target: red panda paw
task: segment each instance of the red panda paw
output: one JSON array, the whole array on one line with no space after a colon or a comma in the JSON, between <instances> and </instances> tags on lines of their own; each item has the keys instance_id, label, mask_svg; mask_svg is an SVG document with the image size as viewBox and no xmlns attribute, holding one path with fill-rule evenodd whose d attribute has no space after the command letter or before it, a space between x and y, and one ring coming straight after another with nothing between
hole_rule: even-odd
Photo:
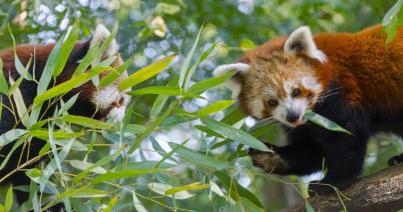
<instances>
[{"instance_id":1,"label":"red panda paw","mask_svg":"<svg viewBox=\"0 0 403 212\"><path fill-rule=\"evenodd\" d=\"M279 155L275 152L264 152L256 149L250 148L248 153L252 160L253 165L262 169L263 169L264 172L268 173L281 174L282 170L288 169L288 166L286 162L282 159L280 155Z\"/></svg>"},{"instance_id":2,"label":"red panda paw","mask_svg":"<svg viewBox=\"0 0 403 212\"><path fill-rule=\"evenodd\" d=\"M399 155L394 156L388 160L388 164L389 166L393 166L403 162L403 154Z\"/></svg>"}]
</instances>

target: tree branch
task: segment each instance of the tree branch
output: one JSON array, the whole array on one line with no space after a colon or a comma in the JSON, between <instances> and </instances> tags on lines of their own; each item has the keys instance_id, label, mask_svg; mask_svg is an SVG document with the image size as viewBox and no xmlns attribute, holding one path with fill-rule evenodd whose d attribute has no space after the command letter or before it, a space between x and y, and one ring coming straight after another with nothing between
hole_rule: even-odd
<instances>
[{"instance_id":1,"label":"tree branch","mask_svg":"<svg viewBox=\"0 0 403 212\"><path fill-rule=\"evenodd\" d=\"M347 196L350 200L341 197L348 211L363 211L367 212L374 211L380 211L384 212L393 211L403 208L403 164L398 164L398 165L390 167L372 175L360 179L355 183L341 192ZM335 194L311 197L307 201L314 207L315 211L339 211L344 209L340 198ZM303 201L290 208L283 209L282 212L293 212L306 211L305 206L305 201Z\"/></svg>"}]
</instances>

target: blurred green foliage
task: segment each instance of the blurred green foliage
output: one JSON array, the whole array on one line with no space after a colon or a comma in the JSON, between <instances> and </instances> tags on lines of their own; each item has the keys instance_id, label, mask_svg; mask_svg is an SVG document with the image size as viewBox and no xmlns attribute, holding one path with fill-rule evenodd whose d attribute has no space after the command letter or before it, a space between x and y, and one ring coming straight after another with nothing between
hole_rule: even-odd
<instances>
[{"instance_id":1,"label":"blurred green foliage","mask_svg":"<svg viewBox=\"0 0 403 212\"><path fill-rule=\"evenodd\" d=\"M287 34L300 25L309 25L314 32L327 31L342 31L353 32L375 24L381 23L385 15L395 2L374 0L363 1L357 0L273 0L269 1L259 0L163 0L159 1L123 0L65 0L61 1L45 0L0 0L0 48L12 47L12 39L6 26L10 25L17 43L44 43L57 41L70 25L79 20L82 38L89 37L97 23L103 23L112 28L115 22L119 23L117 38L123 57L134 61L128 70L132 73L156 60L173 53L179 54L169 69L135 88L147 88L149 93L162 91L148 86L176 86L184 71L190 71L193 64L198 64L188 86L211 77L211 73L217 63L228 63L237 59L245 50L276 36ZM85 156L81 151L71 152L63 166L65 173L77 173L77 167L85 168L113 153L125 155L115 146L123 144L132 146L134 141L142 144L128 165L132 169L142 169L152 174L137 178L121 180L114 187L109 184L96 185L98 190L83 190L64 195L72 197L94 197L85 201L75 198L70 203L80 211L111 208L115 211L136 210L141 211L143 206L150 211L178 210L211 211L258 211L261 203L267 211L275 211L292 203L304 196L303 186L294 183L298 182L295 177L283 178L261 174L258 169L252 168L242 144L234 143L229 140L212 139L212 135L220 138L220 132L208 131L201 123L188 122L209 115L218 118L224 117L223 122L231 126L243 118L234 104L224 113L212 107L199 112L206 105L229 97L228 91L217 88L202 94L207 100L185 96L175 99L164 96L148 95L135 96L129 117L131 122L125 127L138 137L125 137L117 132L103 131L102 135L87 132L88 150ZM387 137L377 138L378 142L371 142L368 153L369 157L364 174L369 174L385 167L385 160L402 149L400 139ZM244 126L252 135L265 141L276 142L284 137L275 125L250 128ZM123 171L122 166L126 157L109 158L99 167L98 173L113 169ZM120 173L101 179L115 182L121 176L133 176L140 173ZM166 173L153 168L168 168L174 166L166 161L176 163L175 168ZM162 143L171 147L181 157L171 157L174 153L166 150ZM62 182L60 175L51 176L51 182ZM0 195L0 203L11 201L9 196ZM182 91L175 88L170 90L173 97ZM28 172L32 177L39 173L39 168ZM199 39L196 43L197 32L202 28ZM233 165L224 172L219 169ZM83 157L89 164L82 163ZM193 53L194 57L185 58ZM0 193L7 193L4 188Z\"/></svg>"}]
</instances>

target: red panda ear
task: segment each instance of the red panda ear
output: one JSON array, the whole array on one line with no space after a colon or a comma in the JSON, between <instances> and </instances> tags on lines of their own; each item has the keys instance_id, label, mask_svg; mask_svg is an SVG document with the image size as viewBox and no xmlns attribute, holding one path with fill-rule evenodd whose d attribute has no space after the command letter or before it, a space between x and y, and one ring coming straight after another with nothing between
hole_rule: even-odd
<instances>
[{"instance_id":1,"label":"red panda ear","mask_svg":"<svg viewBox=\"0 0 403 212\"><path fill-rule=\"evenodd\" d=\"M325 54L317 48L316 44L315 43L310 29L306 26L302 26L293 31L286 41L284 45L284 52L290 54L297 54L301 53L311 58L319 60L322 63L326 62L327 58Z\"/></svg>"},{"instance_id":2,"label":"red panda ear","mask_svg":"<svg viewBox=\"0 0 403 212\"><path fill-rule=\"evenodd\" d=\"M111 34L111 33L104 25L100 24L98 24L95 31L91 41L91 46L101 43L107 39ZM107 57L114 55L119 52L118 51L119 47L115 39L113 39L104 53L104 56Z\"/></svg>"},{"instance_id":3,"label":"red panda ear","mask_svg":"<svg viewBox=\"0 0 403 212\"><path fill-rule=\"evenodd\" d=\"M250 69L250 65L245 63L234 63L232 64L227 64L218 66L213 72L214 77L215 76L219 76L224 74L230 71L235 71L237 72L235 76L230 79L226 82L225 81L225 86L229 88L232 92L232 98L235 99L238 97L241 90L241 84L239 79L237 79L241 74L247 73Z\"/></svg>"}]
</instances>

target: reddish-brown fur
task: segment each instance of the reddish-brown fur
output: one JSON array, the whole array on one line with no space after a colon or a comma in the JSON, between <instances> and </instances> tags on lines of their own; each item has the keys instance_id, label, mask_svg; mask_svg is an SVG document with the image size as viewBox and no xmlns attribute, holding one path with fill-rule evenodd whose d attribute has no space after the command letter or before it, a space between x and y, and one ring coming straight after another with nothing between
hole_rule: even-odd
<instances>
[{"instance_id":1,"label":"reddish-brown fur","mask_svg":"<svg viewBox=\"0 0 403 212\"><path fill-rule=\"evenodd\" d=\"M319 79L325 89L332 80L338 80L342 86L341 89L350 103L354 105L360 105L368 109L392 112L403 108L403 28L400 28L394 38L390 43L386 44L386 35L382 30L382 26L378 25L356 33L320 33L314 36L314 40L319 50L323 51L328 58L328 62L322 64L318 61L308 58L303 55L284 55L283 48L286 38L286 36L271 40L257 48L247 53L240 61L249 64L262 64L266 62L276 54L278 54L289 63L297 63L299 58L304 58L307 65L314 67L315 74ZM240 100L241 107L248 112L250 111L245 101L248 101L241 91ZM243 90L250 90L243 82Z\"/></svg>"}]
</instances>

